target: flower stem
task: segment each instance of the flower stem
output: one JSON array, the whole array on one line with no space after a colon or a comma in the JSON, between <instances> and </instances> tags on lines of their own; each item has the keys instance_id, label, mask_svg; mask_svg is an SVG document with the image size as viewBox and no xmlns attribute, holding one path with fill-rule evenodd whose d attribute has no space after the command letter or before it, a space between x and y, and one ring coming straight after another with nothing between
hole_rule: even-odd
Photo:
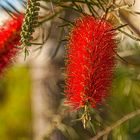
<instances>
[{"instance_id":1,"label":"flower stem","mask_svg":"<svg viewBox=\"0 0 140 140\"><path fill-rule=\"evenodd\" d=\"M98 132L96 136L91 139L92 140L97 140L105 135L110 133L110 131L111 131L125 122L138 115L140 115L140 109L137 110L132 112L126 115L110 126L106 128L102 131L99 132L99 134Z\"/></svg>"}]
</instances>

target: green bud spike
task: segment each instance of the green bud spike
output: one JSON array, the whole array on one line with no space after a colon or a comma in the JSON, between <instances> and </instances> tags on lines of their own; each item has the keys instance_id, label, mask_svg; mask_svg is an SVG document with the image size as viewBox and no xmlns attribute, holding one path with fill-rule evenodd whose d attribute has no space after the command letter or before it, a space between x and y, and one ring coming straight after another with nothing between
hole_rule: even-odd
<instances>
[{"instance_id":1,"label":"green bud spike","mask_svg":"<svg viewBox=\"0 0 140 140\"><path fill-rule=\"evenodd\" d=\"M24 48L30 46L31 46L30 40L31 42L33 31L34 33L34 27L35 29L38 25L38 16L40 8L40 0L28 0L27 5L27 9L26 9L24 21L22 27L21 35L21 39L22 47Z\"/></svg>"}]
</instances>

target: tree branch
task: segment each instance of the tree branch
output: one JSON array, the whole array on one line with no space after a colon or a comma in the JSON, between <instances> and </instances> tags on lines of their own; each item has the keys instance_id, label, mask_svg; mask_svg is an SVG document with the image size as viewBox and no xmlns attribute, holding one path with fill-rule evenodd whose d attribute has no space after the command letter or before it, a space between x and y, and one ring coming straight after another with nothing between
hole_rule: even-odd
<instances>
[{"instance_id":1,"label":"tree branch","mask_svg":"<svg viewBox=\"0 0 140 140\"><path fill-rule=\"evenodd\" d=\"M110 133L110 131L111 131L122 124L123 123L134 117L138 115L140 115L140 109L137 110L132 112L126 115L116 122L110 126L106 128L102 131L101 131L95 136L90 140L97 140L105 135Z\"/></svg>"}]
</instances>

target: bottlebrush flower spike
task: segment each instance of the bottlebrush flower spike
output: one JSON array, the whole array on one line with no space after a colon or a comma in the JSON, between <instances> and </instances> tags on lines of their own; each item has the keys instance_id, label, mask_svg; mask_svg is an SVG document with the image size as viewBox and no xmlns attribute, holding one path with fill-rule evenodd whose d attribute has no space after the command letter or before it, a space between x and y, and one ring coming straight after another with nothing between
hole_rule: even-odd
<instances>
[{"instance_id":1,"label":"bottlebrush flower spike","mask_svg":"<svg viewBox=\"0 0 140 140\"><path fill-rule=\"evenodd\" d=\"M23 19L23 15L14 15L16 16L12 19L6 22L4 26L0 27L0 75L3 72L4 68L8 66L10 63L12 59L17 53L20 50L15 46L19 45L20 39L20 33Z\"/></svg>"},{"instance_id":2,"label":"bottlebrush flower spike","mask_svg":"<svg viewBox=\"0 0 140 140\"><path fill-rule=\"evenodd\" d=\"M67 54L66 67L66 72L67 76L66 81L66 87L65 91L67 100L66 104L70 105L75 109L85 108L85 111L87 111L87 106L90 107L94 108L99 104L101 103L103 99L107 96L112 81L113 69L115 62L115 58L116 44L114 39L115 35L115 33L111 24L105 20L103 19L95 19L94 17L90 16L84 16L84 17L77 20L76 21L74 26L70 34L69 41L66 50Z\"/></svg>"}]
</instances>

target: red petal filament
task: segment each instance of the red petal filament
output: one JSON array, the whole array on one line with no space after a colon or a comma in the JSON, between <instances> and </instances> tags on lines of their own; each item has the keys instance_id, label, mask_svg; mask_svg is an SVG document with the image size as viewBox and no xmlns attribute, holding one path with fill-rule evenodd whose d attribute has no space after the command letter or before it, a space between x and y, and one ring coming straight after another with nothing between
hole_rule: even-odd
<instances>
[{"instance_id":1,"label":"red petal filament","mask_svg":"<svg viewBox=\"0 0 140 140\"><path fill-rule=\"evenodd\" d=\"M6 22L6 24L2 27L0 27L0 75L3 72L4 68L8 66L10 63L12 58L15 56L19 49L18 50L17 45L19 45L20 39L20 32L22 24L23 19L23 15L17 15L17 16L10 20Z\"/></svg>"},{"instance_id":2,"label":"red petal filament","mask_svg":"<svg viewBox=\"0 0 140 140\"><path fill-rule=\"evenodd\" d=\"M95 19L94 17L90 16L84 16L84 17L77 20L76 19L75 25L70 33L69 42L67 46L67 55L66 72L67 76L66 83L66 89L65 91L67 100L66 104L70 104L74 109L78 109L85 106L85 105L89 105L94 108L95 108L97 104L101 103L102 101L107 95L109 88L111 85L112 81L113 69L115 62L115 58L116 44L114 39L115 35L114 31L111 24L105 20L101 19Z\"/></svg>"}]
</instances>

